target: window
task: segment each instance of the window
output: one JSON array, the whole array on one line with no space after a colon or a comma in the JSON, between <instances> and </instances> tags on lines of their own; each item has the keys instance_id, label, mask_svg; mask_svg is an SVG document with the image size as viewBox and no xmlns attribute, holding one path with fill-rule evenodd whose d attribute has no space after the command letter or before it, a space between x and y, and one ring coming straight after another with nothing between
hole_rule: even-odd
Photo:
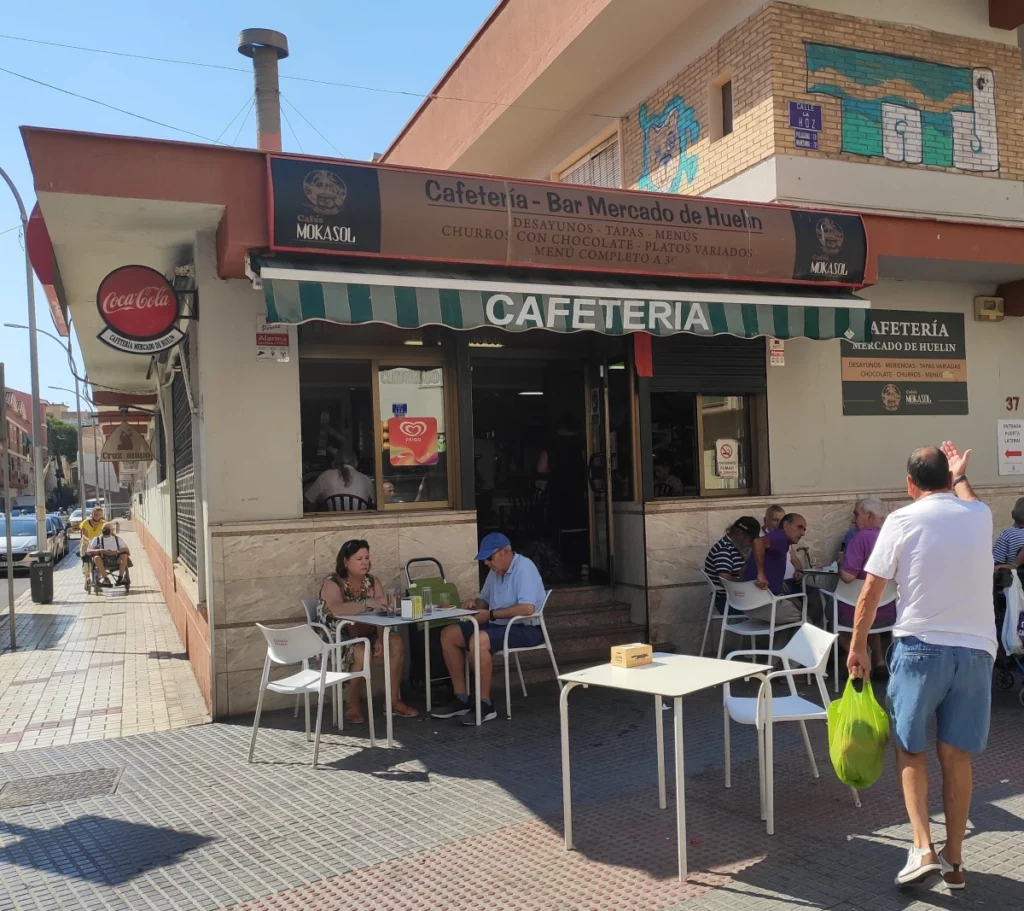
<instances>
[{"instance_id":1,"label":"window","mask_svg":"<svg viewBox=\"0 0 1024 911\"><path fill-rule=\"evenodd\" d=\"M198 573L194 451L193 453L192 415L183 372L189 369L189 347L187 339L180 347L180 369L174 373L171 388L173 448L175 491L175 525L177 556L194 573Z\"/></svg>"},{"instance_id":2,"label":"window","mask_svg":"<svg viewBox=\"0 0 1024 911\"><path fill-rule=\"evenodd\" d=\"M748 490L753 488L752 471L750 404L747 396L699 396L702 481L703 492Z\"/></svg>"},{"instance_id":3,"label":"window","mask_svg":"<svg viewBox=\"0 0 1024 911\"><path fill-rule=\"evenodd\" d=\"M732 82L729 80L722 84L720 92L721 98L721 109L722 127L721 136L727 136L733 132L733 101Z\"/></svg>"},{"instance_id":4,"label":"window","mask_svg":"<svg viewBox=\"0 0 1024 911\"><path fill-rule=\"evenodd\" d=\"M621 187L618 135L599 143L599 144L579 160L564 170L559 179L564 183L602 187L616 190Z\"/></svg>"},{"instance_id":5,"label":"window","mask_svg":"<svg viewBox=\"0 0 1024 911\"><path fill-rule=\"evenodd\" d=\"M445 370L439 354L356 359L337 357L322 351L314 355L311 346L300 358L300 399L304 512L314 512L449 505L449 456Z\"/></svg>"}]
</instances>

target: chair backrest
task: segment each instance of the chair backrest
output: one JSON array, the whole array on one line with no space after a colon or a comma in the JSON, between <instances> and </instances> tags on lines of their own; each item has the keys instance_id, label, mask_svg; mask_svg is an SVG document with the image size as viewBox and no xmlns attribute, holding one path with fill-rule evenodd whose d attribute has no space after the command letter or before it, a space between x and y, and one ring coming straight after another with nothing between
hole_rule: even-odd
<instances>
[{"instance_id":1,"label":"chair backrest","mask_svg":"<svg viewBox=\"0 0 1024 911\"><path fill-rule=\"evenodd\" d=\"M439 577L422 577L413 580L409 585L408 592L410 596L420 594L424 588L429 588L431 592L433 606L440 606L440 597L443 592L448 592L450 606L458 607L460 603L460 597L457 585Z\"/></svg>"},{"instance_id":2,"label":"chair backrest","mask_svg":"<svg viewBox=\"0 0 1024 911\"><path fill-rule=\"evenodd\" d=\"M672 495L672 488L670 484L663 482L656 482L654 486L654 497L668 497Z\"/></svg>"},{"instance_id":3,"label":"chair backrest","mask_svg":"<svg viewBox=\"0 0 1024 911\"><path fill-rule=\"evenodd\" d=\"M770 591L758 588L755 582L733 582L722 579L722 584L726 591L729 605L739 611L748 612L761 607L767 606L772 603L773 596Z\"/></svg>"},{"instance_id":4,"label":"chair backrest","mask_svg":"<svg viewBox=\"0 0 1024 911\"><path fill-rule=\"evenodd\" d=\"M349 511L368 510L370 506L368 501L354 494L340 493L329 496L324 499L324 506L327 511Z\"/></svg>"},{"instance_id":5,"label":"chair backrest","mask_svg":"<svg viewBox=\"0 0 1024 911\"><path fill-rule=\"evenodd\" d=\"M431 578L445 578L445 574L443 566L437 558L433 557L420 557L407 560L405 566L406 587L412 586L411 567L417 564L432 564L437 570L436 576Z\"/></svg>"},{"instance_id":6,"label":"chair backrest","mask_svg":"<svg viewBox=\"0 0 1024 911\"><path fill-rule=\"evenodd\" d=\"M717 593L725 591L724 584L724 580L715 577L703 571L701 571L709 586L709 589L717 594Z\"/></svg>"},{"instance_id":7,"label":"chair backrest","mask_svg":"<svg viewBox=\"0 0 1024 911\"><path fill-rule=\"evenodd\" d=\"M852 605L856 605L864 585L864 580L855 579L851 582L845 582L840 579L834 593L838 601ZM884 605L896 600L897 596L897 585L895 579L887 580L887 582L879 601L879 605Z\"/></svg>"},{"instance_id":8,"label":"chair backrest","mask_svg":"<svg viewBox=\"0 0 1024 911\"><path fill-rule=\"evenodd\" d=\"M318 622L317 608L319 603L319 598L302 598L302 603L308 623L314 623Z\"/></svg>"},{"instance_id":9,"label":"chair backrest","mask_svg":"<svg viewBox=\"0 0 1024 911\"><path fill-rule=\"evenodd\" d=\"M285 665L298 664L312 657L320 655L324 648L324 643L313 629L305 624L286 628L273 628L257 623L256 625L265 637L268 647L268 655L274 664Z\"/></svg>"},{"instance_id":10,"label":"chair backrest","mask_svg":"<svg viewBox=\"0 0 1024 911\"><path fill-rule=\"evenodd\" d=\"M779 652L790 661L818 675L824 671L837 634L828 632L810 623L804 623Z\"/></svg>"},{"instance_id":11,"label":"chair backrest","mask_svg":"<svg viewBox=\"0 0 1024 911\"><path fill-rule=\"evenodd\" d=\"M542 614L553 590L546 590L542 601L540 605L535 605L534 613L518 622L527 625L537 626L540 625Z\"/></svg>"}]
</instances>

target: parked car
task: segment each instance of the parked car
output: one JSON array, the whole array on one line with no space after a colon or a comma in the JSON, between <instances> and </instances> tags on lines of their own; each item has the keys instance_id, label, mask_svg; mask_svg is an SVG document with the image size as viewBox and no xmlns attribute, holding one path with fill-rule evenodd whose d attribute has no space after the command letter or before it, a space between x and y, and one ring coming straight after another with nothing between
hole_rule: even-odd
<instances>
[{"instance_id":1,"label":"parked car","mask_svg":"<svg viewBox=\"0 0 1024 911\"><path fill-rule=\"evenodd\" d=\"M11 527L12 540L11 551L7 551L6 534L6 520L0 515L0 567L5 568L9 559L16 569L28 569L30 562L29 555L37 550L36 522L34 516L23 516L13 517ZM58 552L63 545L53 521L47 518L47 540L44 546L54 555L54 560L59 559Z\"/></svg>"},{"instance_id":2,"label":"parked car","mask_svg":"<svg viewBox=\"0 0 1024 911\"><path fill-rule=\"evenodd\" d=\"M48 539L52 530L54 541L51 550L54 554L54 561L56 562L66 557L69 551L69 542L66 527L58 514L48 514L46 518L48 529Z\"/></svg>"},{"instance_id":3,"label":"parked car","mask_svg":"<svg viewBox=\"0 0 1024 911\"><path fill-rule=\"evenodd\" d=\"M77 531L78 530L83 517L82 508L77 508L70 514L69 521L70 528Z\"/></svg>"}]
</instances>

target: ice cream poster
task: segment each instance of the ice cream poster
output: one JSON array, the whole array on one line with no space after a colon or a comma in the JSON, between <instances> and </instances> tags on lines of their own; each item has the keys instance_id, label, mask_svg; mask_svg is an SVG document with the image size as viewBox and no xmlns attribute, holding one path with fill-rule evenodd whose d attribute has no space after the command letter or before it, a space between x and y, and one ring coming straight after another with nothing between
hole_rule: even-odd
<instances>
[{"instance_id":1,"label":"ice cream poster","mask_svg":"<svg viewBox=\"0 0 1024 911\"><path fill-rule=\"evenodd\" d=\"M417 466L438 464L438 436L437 419L433 417L392 417L388 422L388 430L390 461L391 466Z\"/></svg>"}]
</instances>

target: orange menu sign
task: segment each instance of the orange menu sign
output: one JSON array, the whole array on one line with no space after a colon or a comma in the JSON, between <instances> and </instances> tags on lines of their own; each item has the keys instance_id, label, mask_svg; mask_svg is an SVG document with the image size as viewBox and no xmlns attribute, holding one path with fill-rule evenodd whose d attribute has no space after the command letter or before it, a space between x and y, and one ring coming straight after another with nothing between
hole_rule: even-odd
<instances>
[{"instance_id":1,"label":"orange menu sign","mask_svg":"<svg viewBox=\"0 0 1024 911\"><path fill-rule=\"evenodd\" d=\"M433 417L392 417L388 423L388 433L390 453L390 465L395 466L417 466L438 464L438 440L437 419Z\"/></svg>"}]
</instances>

